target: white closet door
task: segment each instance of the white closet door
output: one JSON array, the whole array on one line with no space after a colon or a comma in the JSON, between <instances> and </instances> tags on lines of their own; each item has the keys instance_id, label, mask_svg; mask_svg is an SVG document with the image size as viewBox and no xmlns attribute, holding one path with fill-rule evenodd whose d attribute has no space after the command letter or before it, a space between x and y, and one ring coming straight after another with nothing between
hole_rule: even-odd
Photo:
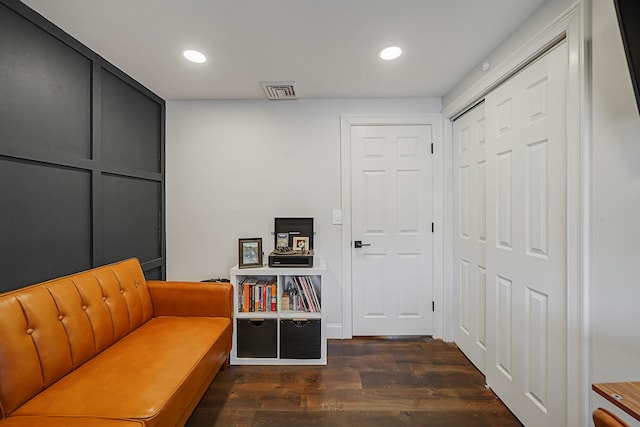
<instances>
[{"instance_id":1,"label":"white closet door","mask_svg":"<svg viewBox=\"0 0 640 427\"><path fill-rule=\"evenodd\" d=\"M471 361L481 372L485 373L486 333L486 159L485 112L483 102L457 119L453 124L453 128L454 238L454 303L455 342Z\"/></svg>"},{"instance_id":2,"label":"white closet door","mask_svg":"<svg viewBox=\"0 0 640 427\"><path fill-rule=\"evenodd\" d=\"M489 385L526 426L566 426L566 326L567 322L566 207L566 82L568 55L565 41L493 91L485 99L487 133L487 271L487 344L486 378Z\"/></svg>"}]
</instances>

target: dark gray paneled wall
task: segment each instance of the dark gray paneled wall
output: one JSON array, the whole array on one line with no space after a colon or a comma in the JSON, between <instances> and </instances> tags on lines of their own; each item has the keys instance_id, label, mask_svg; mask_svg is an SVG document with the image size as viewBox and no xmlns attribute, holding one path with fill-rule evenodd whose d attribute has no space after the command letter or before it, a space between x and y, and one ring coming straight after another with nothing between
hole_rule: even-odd
<instances>
[{"instance_id":1,"label":"dark gray paneled wall","mask_svg":"<svg viewBox=\"0 0 640 427\"><path fill-rule=\"evenodd\" d=\"M165 105L164 101L17 0L0 0L0 292L9 290L134 256L140 259L147 278L160 279L165 277L164 162Z\"/></svg>"}]
</instances>

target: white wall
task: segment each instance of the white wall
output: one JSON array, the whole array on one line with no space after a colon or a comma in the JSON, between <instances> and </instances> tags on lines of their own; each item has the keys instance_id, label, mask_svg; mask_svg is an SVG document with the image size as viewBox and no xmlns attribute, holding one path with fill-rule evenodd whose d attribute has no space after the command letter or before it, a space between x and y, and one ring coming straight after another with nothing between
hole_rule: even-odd
<instances>
[{"instance_id":1,"label":"white wall","mask_svg":"<svg viewBox=\"0 0 640 427\"><path fill-rule=\"evenodd\" d=\"M315 218L315 257L326 259L328 271L323 284L323 306L330 329L337 332L342 325L341 242L341 226L332 224L332 209L341 207L340 146L340 115L384 115L440 113L440 99L378 99L371 100L223 101L168 101L166 114L167 277L171 280L201 280L213 277L229 277L229 269L238 262L238 238L262 237L265 256L273 249L273 217L302 216Z\"/></svg>"},{"instance_id":2,"label":"white wall","mask_svg":"<svg viewBox=\"0 0 640 427\"><path fill-rule=\"evenodd\" d=\"M465 92L480 81L487 75L487 71L482 71L482 66L486 61L490 66L490 70L494 70L500 67L501 64L510 60L515 51L527 43L565 11L569 9L577 0L548 0L515 31L498 46L482 61L469 71L470 72L443 97L443 106L448 106L456 102L457 98L465 95Z\"/></svg>"},{"instance_id":3,"label":"white wall","mask_svg":"<svg viewBox=\"0 0 640 427\"><path fill-rule=\"evenodd\" d=\"M637 110L612 0L593 0L592 49L592 98L593 103L592 152L592 232L590 302L591 324L591 374L593 382L640 381L640 117ZM594 406L606 406L603 398L593 395Z\"/></svg>"}]
</instances>

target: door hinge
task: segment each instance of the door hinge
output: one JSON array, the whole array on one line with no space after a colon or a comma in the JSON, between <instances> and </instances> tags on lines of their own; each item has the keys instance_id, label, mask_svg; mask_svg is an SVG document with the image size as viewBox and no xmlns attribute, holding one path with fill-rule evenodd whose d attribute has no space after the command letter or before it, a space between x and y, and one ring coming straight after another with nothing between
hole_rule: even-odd
<instances>
[{"instance_id":1,"label":"door hinge","mask_svg":"<svg viewBox=\"0 0 640 427\"><path fill-rule=\"evenodd\" d=\"M432 301L432 312L435 312L435 301Z\"/></svg>"},{"instance_id":2,"label":"door hinge","mask_svg":"<svg viewBox=\"0 0 640 427\"><path fill-rule=\"evenodd\" d=\"M431 154L434 154L434 145L435 144L431 143L431 148L430 146L431 150Z\"/></svg>"},{"instance_id":3,"label":"door hinge","mask_svg":"<svg viewBox=\"0 0 640 427\"><path fill-rule=\"evenodd\" d=\"M433 234L434 232L435 227L433 221L432 224L432 228L431 226L432 232Z\"/></svg>"}]
</instances>

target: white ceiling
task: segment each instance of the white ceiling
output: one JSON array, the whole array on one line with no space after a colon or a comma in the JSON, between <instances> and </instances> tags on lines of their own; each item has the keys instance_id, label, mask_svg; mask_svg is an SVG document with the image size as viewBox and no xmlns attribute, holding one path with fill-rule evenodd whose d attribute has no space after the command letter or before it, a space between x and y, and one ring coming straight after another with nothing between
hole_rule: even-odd
<instances>
[{"instance_id":1,"label":"white ceiling","mask_svg":"<svg viewBox=\"0 0 640 427\"><path fill-rule=\"evenodd\" d=\"M441 97L448 91L542 4L546 0L54 0L22 0L28 5L164 99L265 99L260 81L294 80L299 98ZM397 61L385 62L376 57L380 49L392 44L402 47L404 53ZM201 65L186 62L181 56L181 51L188 48L199 49L210 59Z\"/></svg>"}]
</instances>

